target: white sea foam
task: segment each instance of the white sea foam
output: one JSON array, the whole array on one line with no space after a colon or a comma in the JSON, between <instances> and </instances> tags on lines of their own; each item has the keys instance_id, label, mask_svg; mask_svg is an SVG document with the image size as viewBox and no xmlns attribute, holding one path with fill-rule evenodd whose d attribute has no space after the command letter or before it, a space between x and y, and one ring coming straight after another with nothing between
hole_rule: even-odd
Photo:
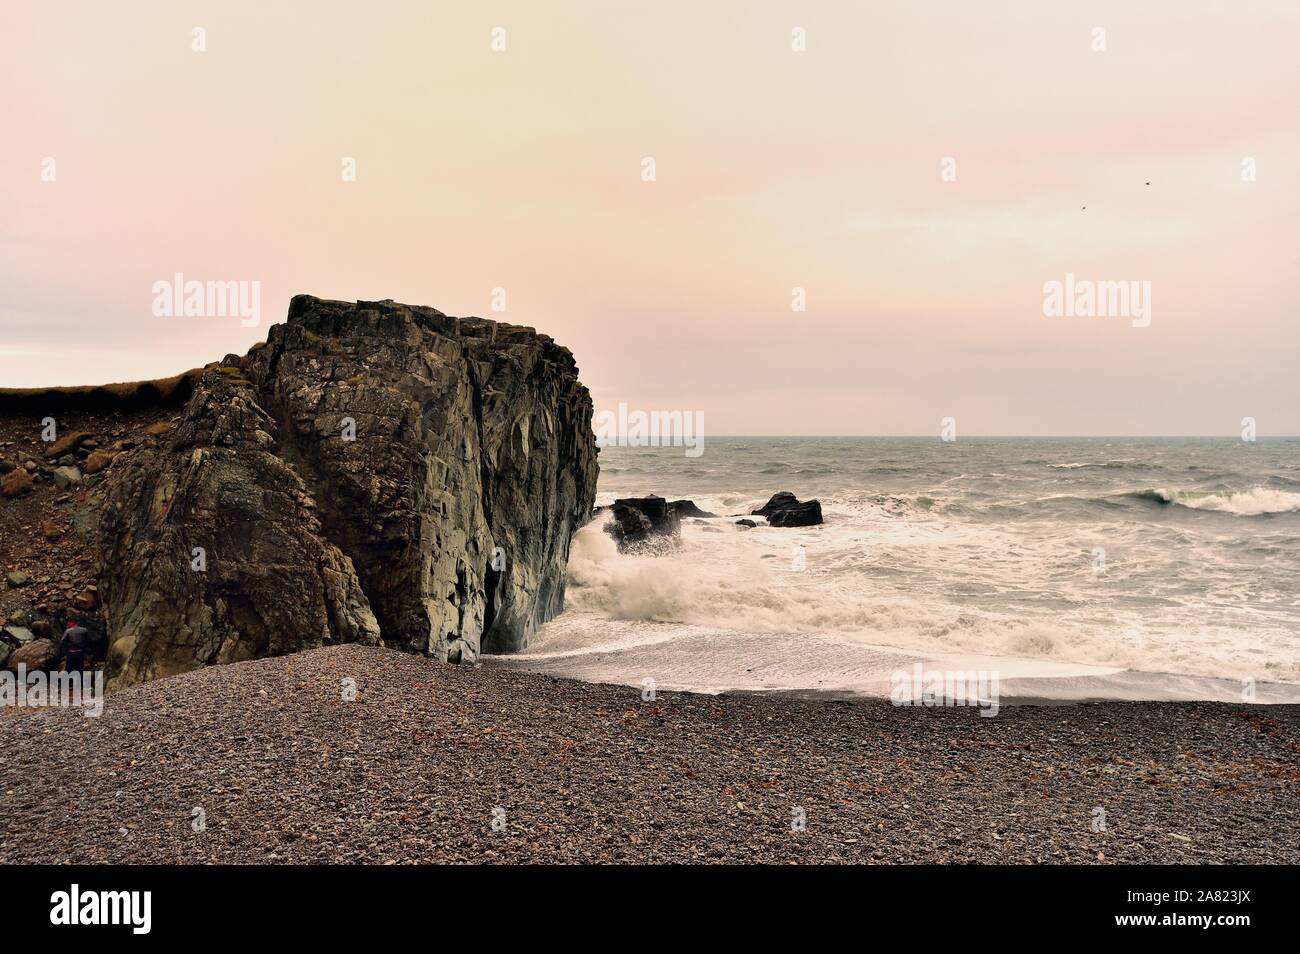
<instances>
[{"instance_id":1,"label":"white sea foam","mask_svg":"<svg viewBox=\"0 0 1300 954\"><path fill-rule=\"evenodd\" d=\"M867 533L868 520L796 531L762 527L742 532L726 518L705 522L718 533L687 522L678 550L658 555L619 554L612 538L594 523L576 536L569 564L568 612L541 632L530 652L576 655L657 644L670 654L668 643L709 633L718 644L764 634L829 644L858 643L929 655L959 652L1013 656L1053 664L1070 663L1218 676L1250 676L1265 671L1273 679L1300 679L1300 652L1266 639L1244 657L1239 653L1240 635L1229 626L1160 624L1138 616L1099 616L1089 596L1102 596L1108 584L1085 566L1077 548L1049 540L1029 547L989 528L945 527L941 521L886 523ZM953 602L940 584L919 593L911 590L918 564L926 566L932 579L961 578L971 592L1014 591L1028 571L1054 580L1061 607L1053 613L1016 613ZM1118 557L1110 572L1122 583L1127 567ZM805 570L793 570L797 548L804 550Z\"/></svg>"},{"instance_id":2,"label":"white sea foam","mask_svg":"<svg viewBox=\"0 0 1300 954\"><path fill-rule=\"evenodd\" d=\"M1117 442L1112 451L1098 454L1096 442L965 442L954 448L919 442L718 438L696 464L619 449L604 455L600 502L650 492L689 498L719 518L683 521L680 545L658 556L621 554L599 525L584 527L571 548L566 612L543 629L519 660L604 680L636 682L641 676L670 673L684 689L738 686L827 688L870 685L901 658L935 658L956 653L1017 660L1047 676L1071 665L1225 680L1300 681L1300 603L1292 584L1300 566L1300 493L1270 486L1288 480L1300 447L1281 443L1242 450L1238 442ZM827 523L815 528L736 528L735 519L784 489L820 498ZM762 472L775 465L824 475L776 483ZM1133 492L1166 480L1175 490Z\"/></svg>"}]
</instances>

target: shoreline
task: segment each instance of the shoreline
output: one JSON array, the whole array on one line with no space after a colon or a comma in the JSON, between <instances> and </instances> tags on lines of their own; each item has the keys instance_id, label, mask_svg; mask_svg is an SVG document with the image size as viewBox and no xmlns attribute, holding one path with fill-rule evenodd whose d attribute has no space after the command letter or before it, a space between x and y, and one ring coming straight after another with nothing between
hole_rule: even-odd
<instances>
[{"instance_id":1,"label":"shoreline","mask_svg":"<svg viewBox=\"0 0 1300 954\"><path fill-rule=\"evenodd\" d=\"M1239 679L966 652L926 654L890 646L797 633L715 633L704 628L640 622L646 633L635 641L605 643L573 649L534 647L515 654L483 656L485 665L595 683L636 687L648 676L662 689L711 695L745 692L852 699L890 699L894 674L914 670L997 674L1000 705L1127 701L1244 702L1246 685ZM1263 680L1252 683L1253 698L1246 704L1300 705L1300 684ZM546 626L566 626L574 620L564 615ZM564 646L563 637L549 644Z\"/></svg>"},{"instance_id":2,"label":"shoreline","mask_svg":"<svg viewBox=\"0 0 1300 954\"><path fill-rule=\"evenodd\" d=\"M459 668L402 652L349 645L199 670L114 692L97 720L61 710L0 711L0 855L12 862L168 863L701 862L1243 863L1300 861L1300 707L1185 702L1007 706L990 719L969 708L896 707L880 700L805 699L767 693L694 694L660 691L648 702L634 689L488 666ZM355 679L356 700L342 700L339 687Z\"/></svg>"}]
</instances>

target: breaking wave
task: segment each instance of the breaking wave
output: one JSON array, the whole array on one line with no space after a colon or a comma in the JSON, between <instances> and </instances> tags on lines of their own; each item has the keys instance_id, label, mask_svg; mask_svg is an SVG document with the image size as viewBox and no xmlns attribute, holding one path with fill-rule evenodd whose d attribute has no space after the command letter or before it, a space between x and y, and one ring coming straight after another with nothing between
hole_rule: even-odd
<instances>
[{"instance_id":1,"label":"breaking wave","mask_svg":"<svg viewBox=\"0 0 1300 954\"><path fill-rule=\"evenodd\" d=\"M1135 499L1152 501L1162 504L1170 504L1198 510L1223 512L1241 516L1256 516L1281 513L1300 512L1300 494L1260 486L1244 491L1183 491L1160 489L1149 489L1125 495Z\"/></svg>"},{"instance_id":2,"label":"breaking wave","mask_svg":"<svg viewBox=\"0 0 1300 954\"><path fill-rule=\"evenodd\" d=\"M966 654L1013 659L1036 672L1074 664L1193 676L1300 682L1300 603L1293 585L1300 563L1300 500L1300 439L1244 447L1236 440L973 440L955 447L926 440L717 438L700 461L641 448L603 451L599 503L654 491L670 499L689 498L715 518L682 520L680 540L656 553L621 553L599 524L588 524L571 543L566 613L544 626L525 655L562 656L573 673L599 670L602 679L676 673L677 687L774 685L812 688L851 683L883 653ZM821 500L826 523L808 528L736 527L736 522L781 489Z\"/></svg>"},{"instance_id":3,"label":"breaking wave","mask_svg":"<svg viewBox=\"0 0 1300 954\"><path fill-rule=\"evenodd\" d=\"M1098 462L1076 462L1047 464L1049 469L1066 470L1094 469L1107 470L1140 469L1151 469L1157 465L1149 463L1144 463L1131 458L1125 458Z\"/></svg>"}]
</instances>

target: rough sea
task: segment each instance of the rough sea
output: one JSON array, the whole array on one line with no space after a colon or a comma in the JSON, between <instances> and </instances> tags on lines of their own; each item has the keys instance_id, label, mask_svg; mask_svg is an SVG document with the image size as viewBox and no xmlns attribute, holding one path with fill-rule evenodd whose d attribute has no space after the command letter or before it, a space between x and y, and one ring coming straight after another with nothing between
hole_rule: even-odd
<instances>
[{"instance_id":1,"label":"rough sea","mask_svg":"<svg viewBox=\"0 0 1300 954\"><path fill-rule=\"evenodd\" d=\"M693 500L716 519L683 521L681 544L651 555L622 555L597 520L578 534L571 552L567 611L539 631L528 651L512 662L589 679L708 691L756 689L887 692L888 674L914 658L981 665L1025 681L1023 695L1050 697L1235 698L1247 683L1300 683L1300 439L961 438L750 438L709 438L698 458L671 447L602 447L598 504L650 493ZM781 490L821 501L826 523L810 529L738 528L734 522Z\"/></svg>"}]
</instances>

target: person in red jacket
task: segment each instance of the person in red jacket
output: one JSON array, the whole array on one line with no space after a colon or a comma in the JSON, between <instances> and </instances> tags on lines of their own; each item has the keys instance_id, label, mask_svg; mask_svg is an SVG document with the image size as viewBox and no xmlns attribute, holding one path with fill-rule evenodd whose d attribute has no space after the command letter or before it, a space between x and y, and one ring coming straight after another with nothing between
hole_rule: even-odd
<instances>
[{"instance_id":1,"label":"person in red jacket","mask_svg":"<svg viewBox=\"0 0 1300 954\"><path fill-rule=\"evenodd\" d=\"M93 668L93 659L86 658L91 654L91 633L75 621L70 619L67 625L61 641L61 648L65 655L66 663L65 670L69 673L76 672L81 674L88 661Z\"/></svg>"}]
</instances>

